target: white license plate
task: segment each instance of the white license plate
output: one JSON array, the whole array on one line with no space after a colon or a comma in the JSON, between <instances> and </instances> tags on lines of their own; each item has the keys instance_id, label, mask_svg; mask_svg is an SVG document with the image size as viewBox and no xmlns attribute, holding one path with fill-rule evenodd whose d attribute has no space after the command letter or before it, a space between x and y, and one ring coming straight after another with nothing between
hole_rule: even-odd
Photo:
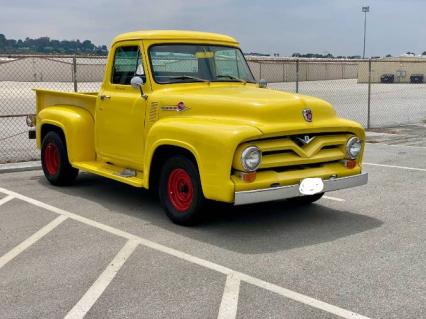
<instances>
[{"instance_id":1,"label":"white license plate","mask_svg":"<svg viewBox=\"0 0 426 319\"><path fill-rule=\"evenodd\" d=\"M306 178L301 181L299 188L300 193L304 195L311 195L315 194L320 193L322 192L324 188L324 184L321 178Z\"/></svg>"}]
</instances>

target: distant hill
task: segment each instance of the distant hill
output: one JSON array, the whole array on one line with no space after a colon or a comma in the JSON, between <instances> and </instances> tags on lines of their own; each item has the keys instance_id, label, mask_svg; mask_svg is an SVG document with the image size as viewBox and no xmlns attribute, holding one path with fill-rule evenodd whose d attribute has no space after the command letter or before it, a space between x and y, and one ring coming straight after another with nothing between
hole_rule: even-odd
<instances>
[{"instance_id":1,"label":"distant hill","mask_svg":"<svg viewBox=\"0 0 426 319\"><path fill-rule=\"evenodd\" d=\"M107 55L108 51L106 45L95 45L89 40L79 41L81 40L55 40L48 37L41 37L36 39L26 38L23 40L7 39L4 34L0 34L0 54L74 54L97 55Z\"/></svg>"}]
</instances>

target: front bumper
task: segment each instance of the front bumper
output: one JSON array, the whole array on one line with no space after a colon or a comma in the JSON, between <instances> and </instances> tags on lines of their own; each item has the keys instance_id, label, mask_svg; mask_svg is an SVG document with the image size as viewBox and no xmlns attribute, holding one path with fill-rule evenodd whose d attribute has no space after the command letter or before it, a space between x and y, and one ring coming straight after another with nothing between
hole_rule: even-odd
<instances>
[{"instance_id":1,"label":"front bumper","mask_svg":"<svg viewBox=\"0 0 426 319\"><path fill-rule=\"evenodd\" d=\"M299 192L299 184L254 190L235 192L235 196L234 205L240 205L263 202L272 201L303 196L305 196ZM368 180L368 173L363 173L361 174L339 178L334 178L323 181L324 185L323 193L324 192L332 191L359 186L366 184Z\"/></svg>"}]
</instances>

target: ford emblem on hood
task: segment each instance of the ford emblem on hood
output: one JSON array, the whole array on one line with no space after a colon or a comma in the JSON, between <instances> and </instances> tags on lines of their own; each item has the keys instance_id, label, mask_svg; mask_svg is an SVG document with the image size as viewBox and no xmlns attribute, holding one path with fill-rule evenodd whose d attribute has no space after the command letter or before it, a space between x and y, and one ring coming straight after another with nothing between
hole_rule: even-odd
<instances>
[{"instance_id":1,"label":"ford emblem on hood","mask_svg":"<svg viewBox=\"0 0 426 319\"><path fill-rule=\"evenodd\" d=\"M310 122L312 122L313 116L311 109L304 109L302 112L303 116L305 120L305 121Z\"/></svg>"}]
</instances>

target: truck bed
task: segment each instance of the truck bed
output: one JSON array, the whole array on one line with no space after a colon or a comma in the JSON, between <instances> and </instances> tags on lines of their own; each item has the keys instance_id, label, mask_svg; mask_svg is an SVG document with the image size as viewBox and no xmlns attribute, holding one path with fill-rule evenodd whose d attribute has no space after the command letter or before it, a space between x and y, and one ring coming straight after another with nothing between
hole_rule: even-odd
<instances>
[{"instance_id":1,"label":"truck bed","mask_svg":"<svg viewBox=\"0 0 426 319\"><path fill-rule=\"evenodd\" d=\"M40 89L33 89L36 93L36 111L37 115L41 110L50 106L65 105L80 107L87 110L93 117L95 112L96 101L98 94L97 92L83 93L65 92L52 90Z\"/></svg>"}]
</instances>

